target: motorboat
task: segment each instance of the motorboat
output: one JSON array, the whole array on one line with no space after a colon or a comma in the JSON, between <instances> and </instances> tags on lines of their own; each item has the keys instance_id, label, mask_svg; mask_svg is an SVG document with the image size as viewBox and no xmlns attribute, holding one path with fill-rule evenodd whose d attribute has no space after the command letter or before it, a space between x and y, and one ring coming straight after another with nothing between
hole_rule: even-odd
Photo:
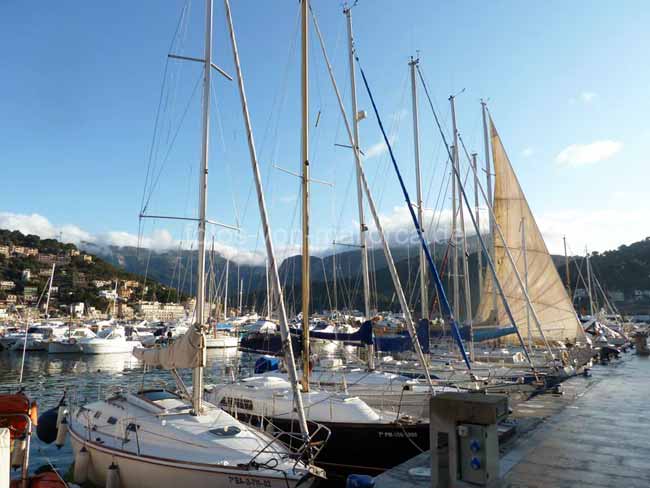
<instances>
[{"instance_id":1,"label":"motorboat","mask_svg":"<svg viewBox=\"0 0 650 488\"><path fill-rule=\"evenodd\" d=\"M125 333L124 327L120 326L116 326L100 331L96 337L83 339L78 342L84 355L85 354L130 353L136 347L141 347L141 343L137 341L128 340Z\"/></svg>"},{"instance_id":2,"label":"motorboat","mask_svg":"<svg viewBox=\"0 0 650 488\"><path fill-rule=\"evenodd\" d=\"M44 325L35 325L28 328L26 332L22 334L22 337L18 337L13 343L10 348L11 350L18 351L24 350L29 351L48 351L48 341L61 337L65 333L66 329L58 326Z\"/></svg>"},{"instance_id":3,"label":"motorboat","mask_svg":"<svg viewBox=\"0 0 650 488\"><path fill-rule=\"evenodd\" d=\"M80 341L96 337L96 334L86 327L76 327L66 332L63 337L49 341L47 345L48 349L46 350L51 354L59 354L82 353Z\"/></svg>"}]
</instances>

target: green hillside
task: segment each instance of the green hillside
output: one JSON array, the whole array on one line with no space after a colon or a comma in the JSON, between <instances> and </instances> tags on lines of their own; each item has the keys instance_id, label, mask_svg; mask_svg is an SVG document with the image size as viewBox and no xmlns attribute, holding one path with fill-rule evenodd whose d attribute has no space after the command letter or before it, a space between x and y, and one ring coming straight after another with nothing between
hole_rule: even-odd
<instances>
[{"instance_id":1,"label":"green hillside","mask_svg":"<svg viewBox=\"0 0 650 488\"><path fill-rule=\"evenodd\" d=\"M120 295L124 295L124 301L130 302L139 299L149 300L156 299L161 302L176 301L178 297L175 290L165 286L150 278L145 281L142 276L117 267L94 255L80 251L75 245L60 242L54 239L42 239L35 235L25 235L16 231L0 230L0 281L5 283L0 290L0 301L6 304L25 305L33 305L47 288L53 262L55 266L52 295L50 302L51 310L56 310L69 304L81 302L88 307L94 307L99 311L107 310L112 301L98 295L101 289L110 291L114 289L115 281L118 280L122 289L128 284L130 289L120 291ZM103 285L98 287L96 282Z\"/></svg>"}]
</instances>

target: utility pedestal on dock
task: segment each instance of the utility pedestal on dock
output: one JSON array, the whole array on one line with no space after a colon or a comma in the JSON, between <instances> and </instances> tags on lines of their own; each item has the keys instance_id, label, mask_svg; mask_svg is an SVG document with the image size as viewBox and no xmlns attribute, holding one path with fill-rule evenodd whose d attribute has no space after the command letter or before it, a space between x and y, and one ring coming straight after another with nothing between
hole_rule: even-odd
<instances>
[{"instance_id":1,"label":"utility pedestal on dock","mask_svg":"<svg viewBox=\"0 0 650 488\"><path fill-rule=\"evenodd\" d=\"M499 453L497 423L508 415L508 398L502 395L488 395L476 393L460 393L450 392L433 396L430 401L431 469L431 488L465 488L481 486L494 487L498 485L499 467ZM440 463L438 445L439 434L446 434L448 441L448 480L440 476L439 469Z\"/></svg>"}]
</instances>

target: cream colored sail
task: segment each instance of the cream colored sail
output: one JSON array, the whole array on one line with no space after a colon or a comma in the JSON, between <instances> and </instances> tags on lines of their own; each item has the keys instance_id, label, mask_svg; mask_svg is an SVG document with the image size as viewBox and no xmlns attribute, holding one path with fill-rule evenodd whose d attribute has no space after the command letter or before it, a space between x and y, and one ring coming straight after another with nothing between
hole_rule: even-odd
<instances>
[{"instance_id":1,"label":"cream colored sail","mask_svg":"<svg viewBox=\"0 0 650 488\"><path fill-rule=\"evenodd\" d=\"M495 222L500 228L522 280L526 280L523 246L525 241L528 293L532 304L539 319L544 335L548 341L575 341L583 336L576 314L543 239L493 122L490 117L490 135L495 176L494 204ZM494 241L495 257L494 262L497 273L517 325L525 341L529 336L536 344L543 341L532 315L528 316L526 300L505 251L503 242L495 230ZM500 298L494 311L492 274L487 273L484 282L476 320L478 325L511 325ZM519 343L515 334L504 338L507 342ZM525 229L522 242L522 224Z\"/></svg>"},{"instance_id":2,"label":"cream colored sail","mask_svg":"<svg viewBox=\"0 0 650 488\"><path fill-rule=\"evenodd\" d=\"M204 336L193 325L186 333L167 346L147 349L137 348L133 350L133 355L150 367L160 367L164 369L170 369L193 368L205 364L205 353Z\"/></svg>"}]
</instances>

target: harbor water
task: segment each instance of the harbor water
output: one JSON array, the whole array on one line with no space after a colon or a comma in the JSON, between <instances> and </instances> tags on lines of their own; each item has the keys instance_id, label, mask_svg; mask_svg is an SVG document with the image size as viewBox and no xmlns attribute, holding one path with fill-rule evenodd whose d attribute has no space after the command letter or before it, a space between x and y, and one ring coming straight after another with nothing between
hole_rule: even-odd
<instances>
[{"instance_id":1,"label":"harbor water","mask_svg":"<svg viewBox=\"0 0 650 488\"><path fill-rule=\"evenodd\" d=\"M63 354L57 355L31 351L26 353L23 372L23 382L19 383L22 358L21 352L0 351L0 393L14 393L23 387L30 399L36 401L40 413L58 405L64 393L78 401L92 401L123 389L137 390L143 387L174 387L174 382L170 373L162 370L144 371L141 363L129 353L121 354L88 355L78 354ZM205 372L206 384L222 382L229 376L231 368L244 374L251 370L257 356L241 352L235 349L208 349L208 362ZM34 434L30 456L30 471L34 471L43 466L53 465L62 474L68 470L73 459L72 452L69 442L59 450L54 444L47 445L43 443ZM184 380L191 384L191 372L186 370L183 374Z\"/></svg>"}]
</instances>

